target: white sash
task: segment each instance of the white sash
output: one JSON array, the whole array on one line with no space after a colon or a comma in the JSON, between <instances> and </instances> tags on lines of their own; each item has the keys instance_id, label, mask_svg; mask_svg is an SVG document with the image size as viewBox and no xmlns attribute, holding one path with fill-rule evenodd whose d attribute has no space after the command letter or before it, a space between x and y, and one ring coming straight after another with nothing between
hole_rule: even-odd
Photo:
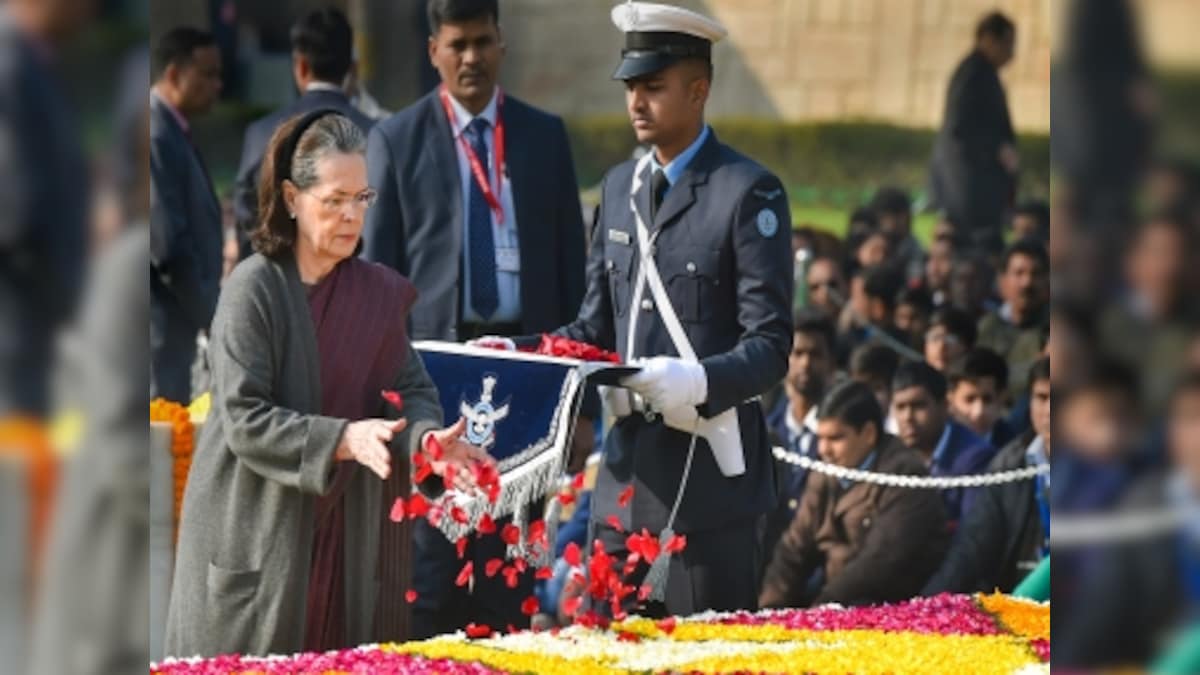
<instances>
[{"instance_id":1,"label":"white sash","mask_svg":"<svg viewBox=\"0 0 1200 675\"><path fill-rule=\"evenodd\" d=\"M664 286L652 253L652 246L659 233L650 234L636 207L635 198L641 186L640 174L650 162L651 156L648 152L635 167L630 195L630 204L636 223L639 257L640 261L634 287L627 338L626 358L631 361L634 357L635 338L641 300L648 285L661 318L681 359L692 362L698 362L695 352L680 322ZM702 418L694 406L685 406L674 410L660 411L665 424L680 431L698 434L708 442L717 464L723 475L730 477L745 473L745 462L736 405L713 418Z\"/></svg>"}]
</instances>

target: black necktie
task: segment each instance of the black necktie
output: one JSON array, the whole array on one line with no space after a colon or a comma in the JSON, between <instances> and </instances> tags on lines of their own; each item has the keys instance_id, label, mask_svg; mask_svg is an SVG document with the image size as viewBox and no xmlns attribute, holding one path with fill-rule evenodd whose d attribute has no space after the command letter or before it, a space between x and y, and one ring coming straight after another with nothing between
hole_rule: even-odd
<instances>
[{"instance_id":1,"label":"black necktie","mask_svg":"<svg viewBox=\"0 0 1200 675\"><path fill-rule=\"evenodd\" d=\"M654 171L651 180L651 196L650 213L651 227L653 227L659 207L669 186L669 183L663 170L659 169Z\"/></svg>"}]
</instances>

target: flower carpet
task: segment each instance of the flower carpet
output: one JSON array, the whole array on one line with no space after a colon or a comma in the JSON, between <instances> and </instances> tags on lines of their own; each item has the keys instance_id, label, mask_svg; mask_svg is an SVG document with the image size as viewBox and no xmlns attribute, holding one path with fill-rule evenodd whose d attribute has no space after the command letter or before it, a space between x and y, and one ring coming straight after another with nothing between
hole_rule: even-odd
<instances>
[{"instance_id":1,"label":"flower carpet","mask_svg":"<svg viewBox=\"0 0 1200 675\"><path fill-rule=\"evenodd\" d=\"M467 631L417 642L372 645L321 654L257 657L174 658L150 666L151 673L165 675L336 673L438 673L479 675L494 673L735 673L1026 673L1049 672L1050 605L998 594L944 595L879 606L844 608L839 606L729 613L704 613L685 618L659 620L631 617L604 627L579 625L547 631L521 631L502 635L485 626L469 626Z\"/></svg>"}]
</instances>

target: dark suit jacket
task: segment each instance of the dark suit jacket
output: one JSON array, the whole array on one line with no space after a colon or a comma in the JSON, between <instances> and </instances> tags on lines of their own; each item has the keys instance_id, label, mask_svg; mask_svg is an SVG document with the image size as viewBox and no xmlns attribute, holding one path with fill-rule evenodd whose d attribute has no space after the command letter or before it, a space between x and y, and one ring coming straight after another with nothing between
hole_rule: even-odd
<instances>
[{"instance_id":1,"label":"dark suit jacket","mask_svg":"<svg viewBox=\"0 0 1200 675\"><path fill-rule=\"evenodd\" d=\"M719 142L712 132L664 199L654 221L649 220L650 183L648 166L635 202L647 226L658 231L656 262L666 290L708 378L708 398L699 413L711 417L737 407L747 471L738 477L725 477L719 470L707 442L698 439L689 480L674 527L679 531L707 529L760 515L776 505L774 473L762 408L754 399L784 379L791 342L792 261L789 241L790 219L786 195L778 179L761 166ZM631 307L637 262L636 230L630 208L630 189L636 162L630 160L611 169L603 180L597 224L593 228L587 269L588 289L577 319L558 332L617 352L628 359L626 337L633 311L640 313L635 338L635 356L678 355L657 312ZM609 434L595 490L593 514L617 514L627 527L663 528L681 479L690 436L635 414L619 420ZM636 487L631 502L623 508L616 502L619 492L630 483Z\"/></svg>"},{"instance_id":2,"label":"dark suit jacket","mask_svg":"<svg viewBox=\"0 0 1200 675\"><path fill-rule=\"evenodd\" d=\"M915 594L938 566L950 538L945 528L945 512L935 492L855 482L844 489L836 478L822 474L810 473L798 513L776 549L765 578L759 603L766 608L828 603L863 604L907 599ZM904 475L926 475L921 456L897 443L885 442L878 451L875 472ZM819 569L823 569L825 581L815 597L806 597L809 578Z\"/></svg>"},{"instance_id":3,"label":"dark suit jacket","mask_svg":"<svg viewBox=\"0 0 1200 675\"><path fill-rule=\"evenodd\" d=\"M997 588L1005 592L1010 592L1029 570L1019 569L1019 563L1030 560L1040 541L1041 525L1035 498L1036 480L1025 480L978 489L974 504L960 524L951 548L937 573L929 581L921 594L930 595L942 592L989 592ZM1033 433L1026 433L1001 450L987 467L988 473L1026 467L1025 451L1033 438Z\"/></svg>"},{"instance_id":4,"label":"dark suit jacket","mask_svg":"<svg viewBox=\"0 0 1200 675\"><path fill-rule=\"evenodd\" d=\"M996 453L996 449L965 426L953 420L948 422L950 430L945 453L930 469L931 476L950 476L973 475L985 472L987 466ZM951 525L955 527L961 516L971 509L978 489L957 489L941 491Z\"/></svg>"},{"instance_id":5,"label":"dark suit jacket","mask_svg":"<svg viewBox=\"0 0 1200 675\"><path fill-rule=\"evenodd\" d=\"M245 258L252 253L249 243L249 234L257 227L258 207L258 184L261 165L270 138L279 125L294 116L320 109L331 109L345 115L367 134L374 121L354 107L347 96L339 91L317 89L308 91L289 104L249 124L245 130L242 154L234 190L234 210L238 228L241 258Z\"/></svg>"},{"instance_id":6,"label":"dark suit jacket","mask_svg":"<svg viewBox=\"0 0 1200 675\"><path fill-rule=\"evenodd\" d=\"M935 142L931 171L931 198L935 206L944 208L957 227L964 232L998 229L1011 198L1014 180L999 163L998 151L1002 144L1014 142L1015 135L1010 121L1005 93L996 69L977 51L972 51L955 70L948 89L942 126Z\"/></svg>"},{"instance_id":7,"label":"dark suit jacket","mask_svg":"<svg viewBox=\"0 0 1200 675\"><path fill-rule=\"evenodd\" d=\"M0 399L0 417L17 412L37 415L45 412L48 397L46 383L54 350L53 332L71 316L81 286L85 260L88 177L78 125L58 83L58 78L39 50L25 38L10 19L6 8L0 8L0 123L0 164L6 168L0 186Z\"/></svg>"},{"instance_id":8,"label":"dark suit jacket","mask_svg":"<svg viewBox=\"0 0 1200 675\"><path fill-rule=\"evenodd\" d=\"M378 124L371 131L368 142L369 183L379 192L378 202L368 211L363 235L364 257L396 268L416 285L421 295L411 314L413 338L457 341L461 310L461 263L464 231L462 193L455 141L436 90ZM512 186L520 253L520 295L523 333L547 332L574 318L584 293L584 229L577 185L565 127L561 119L506 94L501 111L506 131L507 169Z\"/></svg>"},{"instance_id":9,"label":"dark suit jacket","mask_svg":"<svg viewBox=\"0 0 1200 675\"><path fill-rule=\"evenodd\" d=\"M150 151L151 155L151 348L154 365L155 394L181 401L189 400L190 364L197 332L208 329L215 310L221 277L223 237L220 207L201 157L169 108L155 97L151 97Z\"/></svg>"}]
</instances>

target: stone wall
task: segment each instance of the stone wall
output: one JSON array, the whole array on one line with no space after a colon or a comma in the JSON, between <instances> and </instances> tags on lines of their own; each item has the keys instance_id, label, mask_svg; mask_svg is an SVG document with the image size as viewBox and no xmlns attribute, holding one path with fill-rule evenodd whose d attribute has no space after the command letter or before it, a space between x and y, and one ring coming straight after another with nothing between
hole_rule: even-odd
<instances>
[{"instance_id":1,"label":"stone wall","mask_svg":"<svg viewBox=\"0 0 1200 675\"><path fill-rule=\"evenodd\" d=\"M1024 130L1046 131L1049 127L1049 71L1053 0L685 0L678 3L719 19L731 33L714 51L716 79L709 110L713 117L750 116L793 121L868 118L916 126L936 126L941 117L945 90L951 72L971 46L975 23L984 12L996 7L1010 15L1018 25L1017 57L1003 73L1015 125ZM610 0L510 0L501 4L509 51L503 78L511 91L566 116L622 112L623 101L621 86L609 79L623 39L609 21Z\"/></svg>"}]
</instances>

